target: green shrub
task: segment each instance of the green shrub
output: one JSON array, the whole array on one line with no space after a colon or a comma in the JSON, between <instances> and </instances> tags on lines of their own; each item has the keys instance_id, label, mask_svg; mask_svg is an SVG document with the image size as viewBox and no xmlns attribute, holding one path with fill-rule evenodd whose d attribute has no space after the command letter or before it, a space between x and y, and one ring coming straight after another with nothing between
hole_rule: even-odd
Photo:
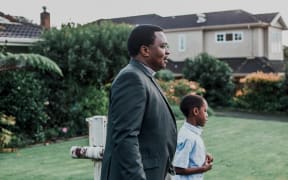
<instances>
[{"instance_id":1,"label":"green shrub","mask_svg":"<svg viewBox=\"0 0 288 180\"><path fill-rule=\"evenodd\" d=\"M284 96L288 96L288 60L286 60L285 65L285 73L283 83L282 87L283 86L282 90L283 88L283 92ZM286 52L288 53L288 48L286 48Z\"/></svg>"},{"instance_id":2,"label":"green shrub","mask_svg":"<svg viewBox=\"0 0 288 180\"><path fill-rule=\"evenodd\" d=\"M188 94L196 94L203 95L205 91L203 88L201 88L197 82L189 81L186 79L181 79L172 81L165 82L167 81L158 80L158 82L165 94L170 104L179 104L180 101L182 97Z\"/></svg>"},{"instance_id":3,"label":"green shrub","mask_svg":"<svg viewBox=\"0 0 288 180\"><path fill-rule=\"evenodd\" d=\"M102 115L106 116L108 112L108 97L107 92L103 89L98 89L92 86L91 86L83 90L86 92L82 99L78 102L81 106L81 112L86 116L84 117L89 117L97 115Z\"/></svg>"},{"instance_id":4,"label":"green shrub","mask_svg":"<svg viewBox=\"0 0 288 180\"><path fill-rule=\"evenodd\" d=\"M83 87L81 95L82 94L81 98L77 100L71 109L71 113L75 115L76 118L73 119L73 121L67 122L61 125L60 127L67 127L68 129L66 136L72 136L76 134L79 135L87 134L88 132L86 118L97 115L107 115L108 111L108 96L105 90L103 89L99 89L93 86L88 86L90 87L84 88Z\"/></svg>"},{"instance_id":5,"label":"green shrub","mask_svg":"<svg viewBox=\"0 0 288 180\"><path fill-rule=\"evenodd\" d=\"M234 84L232 81L232 71L230 67L225 63L211 56L206 53L202 53L193 59L189 58L185 59L185 65L183 71L183 73L186 79L200 83L200 86L204 88L206 92L204 96L208 102L212 106L225 106L229 105L232 99L234 91Z\"/></svg>"},{"instance_id":6,"label":"green shrub","mask_svg":"<svg viewBox=\"0 0 288 180\"><path fill-rule=\"evenodd\" d=\"M166 81L170 81L175 79L174 76L173 72L167 69L162 70L158 71L155 75L155 79L156 78L160 80Z\"/></svg>"},{"instance_id":7,"label":"green shrub","mask_svg":"<svg viewBox=\"0 0 288 180\"><path fill-rule=\"evenodd\" d=\"M236 106L252 110L261 111L276 111L282 108L281 107L279 99L282 97L282 84L283 79L277 74L271 73L255 72L257 73L252 73L241 79L240 82L244 83L244 88L237 92L235 100ZM283 107L285 107L285 103L283 103Z\"/></svg>"},{"instance_id":8,"label":"green shrub","mask_svg":"<svg viewBox=\"0 0 288 180\"><path fill-rule=\"evenodd\" d=\"M16 119L16 125L10 128L17 136L22 134L26 137L32 141L40 141L40 142L45 140L45 135L43 134L43 130L48 123L49 117L45 111L46 109L45 103L47 100L48 91L44 87L44 82L39 79L36 74L32 72L17 71L15 72L9 72L1 73L0 90L0 111L6 114L13 115Z\"/></svg>"},{"instance_id":9,"label":"green shrub","mask_svg":"<svg viewBox=\"0 0 288 180\"><path fill-rule=\"evenodd\" d=\"M76 26L72 24L63 25L60 30L53 28L50 30L45 32L42 37L43 41L37 42L33 48L33 51L46 56L54 60L60 67L64 75L64 82L68 81L77 83L79 85L93 85L99 87L106 83L111 81L111 80L125 64L127 64L130 58L129 57L126 45L127 38L132 28L130 26L123 24L115 24L111 22L100 22L102 23L89 24L81 26L80 24Z\"/></svg>"},{"instance_id":10,"label":"green shrub","mask_svg":"<svg viewBox=\"0 0 288 180\"><path fill-rule=\"evenodd\" d=\"M53 28L45 32L42 37L43 41L40 41L33 46L33 52L49 57L54 60L59 66L64 74L63 78L53 75L42 74L45 81L45 85L52 93L49 94L47 113L50 117L49 126L44 129L68 127L68 132L64 135L69 136L74 136L88 134L86 118L91 115L104 114L107 110L105 97L108 96L100 93L95 89L102 89L104 85L110 82L122 67L128 63L129 57L126 45L127 39L132 27L126 24L116 24L109 22L103 22L94 24L80 25L75 25L71 24L63 25L61 29L57 29Z\"/></svg>"},{"instance_id":11,"label":"green shrub","mask_svg":"<svg viewBox=\"0 0 288 180\"><path fill-rule=\"evenodd\" d=\"M279 99L279 103L280 105L279 110L282 111L288 112L288 96L283 96Z\"/></svg>"},{"instance_id":12,"label":"green shrub","mask_svg":"<svg viewBox=\"0 0 288 180\"><path fill-rule=\"evenodd\" d=\"M0 112L0 150L6 146L10 143L13 136L13 133L7 129L6 128L7 126L11 126L15 125L16 122L15 117L11 116L8 116Z\"/></svg>"},{"instance_id":13,"label":"green shrub","mask_svg":"<svg viewBox=\"0 0 288 180\"><path fill-rule=\"evenodd\" d=\"M46 129L45 132L45 139L48 140L54 140L58 138L60 133L59 129L57 128L48 128L50 129Z\"/></svg>"}]
</instances>

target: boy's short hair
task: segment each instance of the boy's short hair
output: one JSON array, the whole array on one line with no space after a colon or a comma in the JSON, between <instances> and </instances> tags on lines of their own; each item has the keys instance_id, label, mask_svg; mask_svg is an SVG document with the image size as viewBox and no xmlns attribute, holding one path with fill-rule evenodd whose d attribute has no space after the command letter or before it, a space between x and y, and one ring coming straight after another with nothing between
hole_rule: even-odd
<instances>
[{"instance_id":1,"label":"boy's short hair","mask_svg":"<svg viewBox=\"0 0 288 180\"><path fill-rule=\"evenodd\" d=\"M186 118L188 118L190 110L196 107L199 108L204 104L204 100L205 100L202 96L189 94L189 95L184 96L180 103L180 109Z\"/></svg>"},{"instance_id":2,"label":"boy's short hair","mask_svg":"<svg viewBox=\"0 0 288 180\"><path fill-rule=\"evenodd\" d=\"M157 32L162 31L164 30L160 27L155 25L146 24L141 25L137 26L131 31L131 32L128 38L128 40L127 44L129 55L133 57L137 55L139 52L142 45L148 46L153 44L155 39L156 38L154 33Z\"/></svg>"}]
</instances>

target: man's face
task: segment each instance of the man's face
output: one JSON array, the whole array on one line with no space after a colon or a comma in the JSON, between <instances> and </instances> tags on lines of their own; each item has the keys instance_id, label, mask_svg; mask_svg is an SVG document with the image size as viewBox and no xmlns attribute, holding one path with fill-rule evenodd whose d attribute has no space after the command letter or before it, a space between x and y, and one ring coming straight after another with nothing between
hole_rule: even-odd
<instances>
[{"instance_id":1,"label":"man's face","mask_svg":"<svg viewBox=\"0 0 288 180\"><path fill-rule=\"evenodd\" d=\"M161 32L155 32L155 37L156 37L153 45L149 45L149 56L146 62L148 63L149 67L153 69L154 71L158 71L165 68L168 61L168 56L170 53L168 49L168 44L167 39L164 33L160 31Z\"/></svg>"}]
</instances>

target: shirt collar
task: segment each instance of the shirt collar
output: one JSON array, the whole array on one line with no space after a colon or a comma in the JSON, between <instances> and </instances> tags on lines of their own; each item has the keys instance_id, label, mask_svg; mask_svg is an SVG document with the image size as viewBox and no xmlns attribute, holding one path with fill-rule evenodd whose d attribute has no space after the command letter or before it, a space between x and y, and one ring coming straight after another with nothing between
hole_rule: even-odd
<instances>
[{"instance_id":1,"label":"shirt collar","mask_svg":"<svg viewBox=\"0 0 288 180\"><path fill-rule=\"evenodd\" d=\"M138 62L140 63L138 64L140 64L145 67L145 69L149 72L147 73L151 74L153 77L156 73L154 70L143 63L139 61L135 60Z\"/></svg>"},{"instance_id":2,"label":"shirt collar","mask_svg":"<svg viewBox=\"0 0 288 180\"><path fill-rule=\"evenodd\" d=\"M203 130L202 127L198 126L195 126L185 121L183 125L184 127L195 133L199 135L201 135Z\"/></svg>"}]
</instances>

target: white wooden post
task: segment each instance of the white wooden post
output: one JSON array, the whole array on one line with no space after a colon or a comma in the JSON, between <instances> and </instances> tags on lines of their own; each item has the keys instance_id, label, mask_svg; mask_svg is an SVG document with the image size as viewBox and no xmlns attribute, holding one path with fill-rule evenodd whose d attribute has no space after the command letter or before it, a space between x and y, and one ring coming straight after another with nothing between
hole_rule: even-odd
<instances>
[{"instance_id":1,"label":"white wooden post","mask_svg":"<svg viewBox=\"0 0 288 180\"><path fill-rule=\"evenodd\" d=\"M92 116L94 117L86 118L87 123L88 121L89 131L89 146L85 146L83 147L79 146L75 146L71 147L70 153L73 158L81 158L92 159L94 162L94 180L100 180L101 167L104 150L106 140L107 122L107 117L105 116Z\"/></svg>"},{"instance_id":2,"label":"white wooden post","mask_svg":"<svg viewBox=\"0 0 288 180\"><path fill-rule=\"evenodd\" d=\"M106 139L106 135L107 117L105 116L92 116L94 117L86 118L87 123L88 121L89 131L89 146L96 147L98 146L103 147L105 146Z\"/></svg>"}]
</instances>

